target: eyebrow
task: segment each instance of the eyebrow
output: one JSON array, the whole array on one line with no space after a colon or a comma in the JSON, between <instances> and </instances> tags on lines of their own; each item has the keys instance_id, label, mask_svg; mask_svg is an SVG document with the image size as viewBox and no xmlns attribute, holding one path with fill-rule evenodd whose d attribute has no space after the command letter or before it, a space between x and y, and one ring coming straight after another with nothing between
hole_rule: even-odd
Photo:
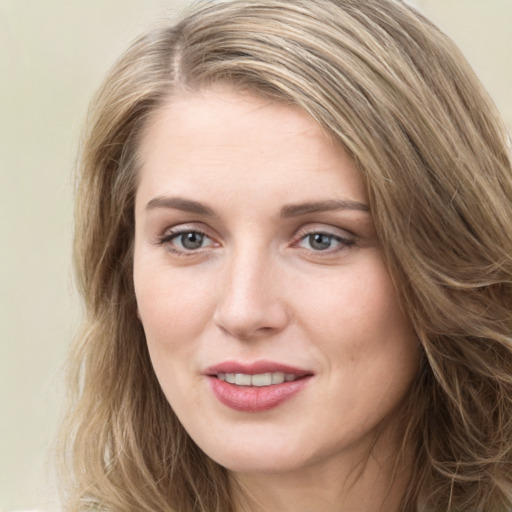
<instances>
[{"instance_id":1,"label":"eyebrow","mask_svg":"<svg viewBox=\"0 0 512 512\"><path fill-rule=\"evenodd\" d=\"M287 218L296 217L313 213L340 210L354 210L369 213L371 209L365 204L360 202L349 200L325 200L327 201L310 202L290 204L283 206L280 213L280 218ZM177 196L170 197L164 196L157 196L149 201L146 206L146 210L161 208L175 209L204 216L215 217L216 213L212 208L200 202Z\"/></svg>"},{"instance_id":2,"label":"eyebrow","mask_svg":"<svg viewBox=\"0 0 512 512\"><path fill-rule=\"evenodd\" d=\"M202 203L180 197L171 197L157 196L149 201L146 206L146 210L149 210L157 208L165 208L181 210L189 213L193 213L205 216L215 216L214 210Z\"/></svg>"},{"instance_id":3,"label":"eyebrow","mask_svg":"<svg viewBox=\"0 0 512 512\"><path fill-rule=\"evenodd\" d=\"M286 205L281 210L280 218L284 218L295 217L313 213L340 210L354 210L369 213L370 209L366 204L350 200L326 200L328 201L310 202Z\"/></svg>"}]
</instances>

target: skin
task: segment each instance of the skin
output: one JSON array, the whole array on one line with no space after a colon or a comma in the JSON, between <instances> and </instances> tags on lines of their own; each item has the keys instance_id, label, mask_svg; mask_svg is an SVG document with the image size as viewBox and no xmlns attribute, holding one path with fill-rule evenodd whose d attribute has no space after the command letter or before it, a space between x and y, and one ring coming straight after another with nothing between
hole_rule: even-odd
<instances>
[{"instance_id":1,"label":"skin","mask_svg":"<svg viewBox=\"0 0 512 512\"><path fill-rule=\"evenodd\" d=\"M154 368L165 395L187 431L204 452L230 471L240 510L349 511L396 510L404 487L406 471L389 481L400 438L395 412L404 401L418 367L418 345L409 322L398 306L396 293L381 254L363 183L352 160L326 137L318 125L302 110L219 86L208 89L171 98L148 124L140 146L141 167L136 198L136 228L134 262L134 281L139 313ZM305 369L313 375L301 391L275 408L260 412L236 411L218 402L204 373L205 368L229 360L248 362L270 360ZM184 247L183 232L204 237L197 248ZM205 211L191 211L183 199L201 204ZM324 209L289 207L321 202ZM311 235L323 233L321 250Z\"/></svg>"}]
</instances>

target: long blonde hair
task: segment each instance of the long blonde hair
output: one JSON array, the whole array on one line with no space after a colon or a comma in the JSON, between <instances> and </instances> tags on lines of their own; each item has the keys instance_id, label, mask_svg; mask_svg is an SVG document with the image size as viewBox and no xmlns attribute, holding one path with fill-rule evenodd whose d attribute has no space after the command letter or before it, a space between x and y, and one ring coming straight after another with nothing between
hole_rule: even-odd
<instances>
[{"instance_id":1,"label":"long blonde hair","mask_svg":"<svg viewBox=\"0 0 512 512\"><path fill-rule=\"evenodd\" d=\"M364 179L384 255L402 305L413 324L424 351L423 363L404 410L405 440L414 450L415 461L401 511L502 511L512 509L512 171L507 136L491 102L455 45L426 19L402 2L390 0L238 0L207 4L177 23L154 30L137 40L111 70L92 105L81 153L76 214L75 262L78 285L85 304L85 318L70 358L71 406L61 434L69 484L66 494L67 510L214 512L233 512L227 472L200 451L177 420L154 375L137 315L132 279L133 207L138 161L138 138L148 119L170 95L220 81L304 108L354 159Z\"/></svg>"}]
</instances>

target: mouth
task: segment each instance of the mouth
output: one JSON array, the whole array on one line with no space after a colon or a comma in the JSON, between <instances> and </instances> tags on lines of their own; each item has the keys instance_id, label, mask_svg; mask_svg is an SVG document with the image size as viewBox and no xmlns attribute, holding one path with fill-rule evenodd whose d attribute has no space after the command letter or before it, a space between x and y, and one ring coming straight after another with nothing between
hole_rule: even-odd
<instances>
[{"instance_id":1,"label":"mouth","mask_svg":"<svg viewBox=\"0 0 512 512\"><path fill-rule=\"evenodd\" d=\"M233 362L226 362L209 368L204 374L209 380L211 389L215 397L224 405L234 410L246 412L260 412L275 408L293 397L307 386L314 374L309 371L273 362L261 361L249 364Z\"/></svg>"},{"instance_id":2,"label":"mouth","mask_svg":"<svg viewBox=\"0 0 512 512\"><path fill-rule=\"evenodd\" d=\"M231 361L226 361L208 368L203 373L210 377L216 378L222 381L239 386L250 386L261 387L281 384L287 382L292 382L307 376L312 376L313 372L300 368L281 363L270 361L261 360L256 362L246 363Z\"/></svg>"},{"instance_id":3,"label":"mouth","mask_svg":"<svg viewBox=\"0 0 512 512\"><path fill-rule=\"evenodd\" d=\"M237 386L260 387L275 385L281 384L285 382L292 382L302 377L292 373L276 372L268 372L264 373L255 374L235 373L220 373L212 376L217 378L220 380Z\"/></svg>"}]
</instances>

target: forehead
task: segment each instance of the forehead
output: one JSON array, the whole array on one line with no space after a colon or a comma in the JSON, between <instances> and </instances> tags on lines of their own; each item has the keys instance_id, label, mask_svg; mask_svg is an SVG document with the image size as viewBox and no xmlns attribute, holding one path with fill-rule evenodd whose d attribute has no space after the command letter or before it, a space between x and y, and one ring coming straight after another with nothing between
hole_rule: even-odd
<instances>
[{"instance_id":1,"label":"forehead","mask_svg":"<svg viewBox=\"0 0 512 512\"><path fill-rule=\"evenodd\" d=\"M208 88L190 92L186 92L170 97L154 114L144 130L142 138L142 156L150 157L148 151L154 148L155 137L159 134L176 139L183 143L191 144L198 142L221 146L240 143L246 145L259 143L264 148L272 147L270 143L278 134L281 138L301 136L305 138L315 139L323 145L334 145L318 124L298 106L276 101L248 91L240 91L224 84L216 84ZM272 131L259 129L262 125L272 126ZM250 140L243 138L248 132L252 135Z\"/></svg>"},{"instance_id":2,"label":"forehead","mask_svg":"<svg viewBox=\"0 0 512 512\"><path fill-rule=\"evenodd\" d=\"M316 189L336 188L342 181L345 192L360 201L365 195L362 181L352 159L326 135L320 126L304 111L297 106L280 103L249 93L218 86L202 91L184 94L171 98L158 110L145 129L139 150L141 164L138 193L170 193L171 190L159 190L178 186L187 188L186 192L207 194L208 188L244 184L244 192L249 194L261 186L278 194L289 194L301 188L304 196L309 190L313 196Z\"/></svg>"}]
</instances>

